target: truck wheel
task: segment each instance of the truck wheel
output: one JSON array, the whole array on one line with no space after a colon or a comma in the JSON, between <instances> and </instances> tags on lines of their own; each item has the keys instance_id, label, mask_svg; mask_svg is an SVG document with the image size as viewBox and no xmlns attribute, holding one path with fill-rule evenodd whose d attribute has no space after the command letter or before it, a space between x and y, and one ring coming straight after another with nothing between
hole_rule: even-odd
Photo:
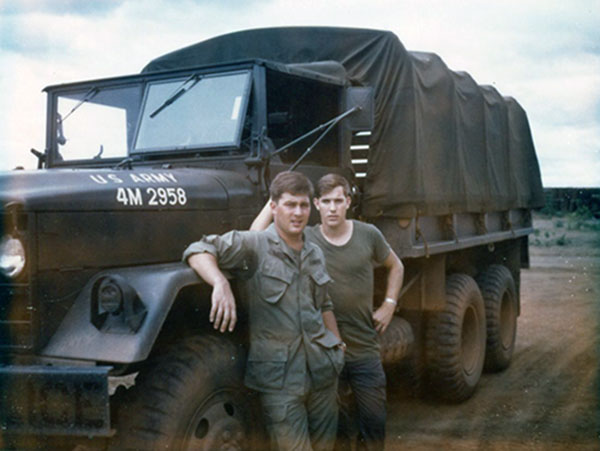
<instances>
[{"instance_id":1,"label":"truck wheel","mask_svg":"<svg viewBox=\"0 0 600 451\"><path fill-rule=\"evenodd\" d=\"M245 358L243 350L226 340L216 336L196 336L181 342L157 358L147 372L140 372L132 393L126 398L134 401L121 406L118 412L118 434L113 444L115 449L157 450L162 449L188 450L245 449L249 447L252 416L248 394L243 390L242 381Z\"/></svg>"},{"instance_id":2,"label":"truck wheel","mask_svg":"<svg viewBox=\"0 0 600 451\"><path fill-rule=\"evenodd\" d=\"M508 268L502 265L491 265L478 275L477 279L485 304L487 327L487 333L486 354L484 366L485 371L496 372L505 369L509 366L514 348L516 335L518 306L514 280Z\"/></svg>"},{"instance_id":3,"label":"truck wheel","mask_svg":"<svg viewBox=\"0 0 600 451\"><path fill-rule=\"evenodd\" d=\"M385 332L378 336L380 347L380 353L383 365L389 365L396 364L409 355L412 350L414 342L414 336L410 324L404 319L398 316L394 316Z\"/></svg>"},{"instance_id":4,"label":"truck wheel","mask_svg":"<svg viewBox=\"0 0 600 451\"><path fill-rule=\"evenodd\" d=\"M446 286L446 303L443 311L434 313L430 316L426 333L426 369L427 379L433 390L443 401L460 402L469 398L473 393L479 381L483 367L485 352L486 332L484 303L477 284L470 276L463 274L448 275Z\"/></svg>"}]
</instances>

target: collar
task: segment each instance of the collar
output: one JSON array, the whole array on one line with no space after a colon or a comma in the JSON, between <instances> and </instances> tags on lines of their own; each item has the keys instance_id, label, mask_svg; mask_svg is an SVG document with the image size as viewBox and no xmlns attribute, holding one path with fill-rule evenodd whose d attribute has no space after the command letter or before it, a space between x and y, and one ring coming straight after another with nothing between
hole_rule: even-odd
<instances>
[{"instance_id":1,"label":"collar","mask_svg":"<svg viewBox=\"0 0 600 451\"><path fill-rule=\"evenodd\" d=\"M267 237L268 241L277 247L286 255L293 261L296 260L292 250L279 235L275 226L273 222L265 229L265 233ZM304 261L307 257L313 253L314 249L313 245L308 245L305 232L303 230L303 245L300 254L301 261Z\"/></svg>"}]
</instances>

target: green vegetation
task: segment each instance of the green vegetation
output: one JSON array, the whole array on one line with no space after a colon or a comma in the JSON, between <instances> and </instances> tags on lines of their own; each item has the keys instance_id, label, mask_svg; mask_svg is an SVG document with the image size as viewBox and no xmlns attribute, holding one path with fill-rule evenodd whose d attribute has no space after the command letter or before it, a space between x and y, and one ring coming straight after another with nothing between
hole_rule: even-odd
<instances>
[{"instance_id":1,"label":"green vegetation","mask_svg":"<svg viewBox=\"0 0 600 451\"><path fill-rule=\"evenodd\" d=\"M530 244L537 247L568 246L579 240L582 232L600 232L600 219L594 217L590 210L583 207L573 212L567 213L557 213L553 216L548 216L544 213L540 212L535 213L535 217L540 218L538 223L534 218L534 225L536 225L530 238ZM596 246L600 247L600 233L595 233L597 239L592 238L592 246Z\"/></svg>"},{"instance_id":2,"label":"green vegetation","mask_svg":"<svg viewBox=\"0 0 600 451\"><path fill-rule=\"evenodd\" d=\"M537 211L547 218L554 217L561 217L573 214L579 218L585 220L595 218L600 219L600 188L544 188L545 196L545 205Z\"/></svg>"},{"instance_id":3,"label":"green vegetation","mask_svg":"<svg viewBox=\"0 0 600 451\"><path fill-rule=\"evenodd\" d=\"M543 238L539 238L539 230L535 229L534 234L535 238L532 239L530 243L532 246L543 247L550 247L555 245L562 246L568 246L573 241L569 238L568 238L566 233L558 236L553 232L545 232Z\"/></svg>"},{"instance_id":4,"label":"green vegetation","mask_svg":"<svg viewBox=\"0 0 600 451\"><path fill-rule=\"evenodd\" d=\"M580 205L575 211L566 213L545 207L537 213L544 219L553 219L554 227L559 229L565 227L569 231L587 230L596 231L600 231L600 220L595 217L593 212L585 205ZM547 234L545 238L549 238Z\"/></svg>"},{"instance_id":5,"label":"green vegetation","mask_svg":"<svg viewBox=\"0 0 600 451\"><path fill-rule=\"evenodd\" d=\"M600 231L600 220L595 220L589 209L582 208L582 209L566 215L567 223L567 230L585 230Z\"/></svg>"}]
</instances>

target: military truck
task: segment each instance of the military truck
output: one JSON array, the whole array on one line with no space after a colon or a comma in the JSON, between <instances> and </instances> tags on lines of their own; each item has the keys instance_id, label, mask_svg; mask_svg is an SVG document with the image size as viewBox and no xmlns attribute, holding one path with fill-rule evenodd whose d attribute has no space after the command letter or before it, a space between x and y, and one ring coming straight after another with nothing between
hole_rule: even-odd
<instances>
[{"instance_id":1,"label":"military truck","mask_svg":"<svg viewBox=\"0 0 600 451\"><path fill-rule=\"evenodd\" d=\"M269 181L280 171L297 169L314 181L329 171L345 175L353 186L353 217L376 224L405 264L406 274L396 318L382 339L382 354L392 386L404 374L442 400L457 402L472 396L484 368L494 372L509 366L515 342L521 268L528 266L528 235L532 230L531 209L544 203L539 169L525 112L513 98L501 96L493 86L480 86L466 73L451 71L436 54L407 51L392 32L374 30L316 27L247 30L210 39L152 60L139 74L48 86L46 149L32 151L38 159L38 170L16 170L0 174L2 215L0 307L1 444L27 443L34 436L66 443L84 442L126 448L238 449L252 446L261 429L253 394L242 387L247 339L246 300L238 296L240 320L234 333L216 334L208 321L210 290L180 259L185 246L206 234L247 228L268 197ZM247 266L229 274L234 282L255 269ZM381 282L373 303L381 302Z\"/></svg>"}]
</instances>

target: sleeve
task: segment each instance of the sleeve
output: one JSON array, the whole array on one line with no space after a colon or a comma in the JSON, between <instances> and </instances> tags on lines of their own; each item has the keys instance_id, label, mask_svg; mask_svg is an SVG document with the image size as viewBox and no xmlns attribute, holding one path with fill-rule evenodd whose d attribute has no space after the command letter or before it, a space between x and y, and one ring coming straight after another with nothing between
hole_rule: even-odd
<instances>
[{"instance_id":1,"label":"sleeve","mask_svg":"<svg viewBox=\"0 0 600 451\"><path fill-rule=\"evenodd\" d=\"M335 310L329 292L329 288L332 282L332 280L327 271L324 256L321 249L315 244L313 244L318 258L314 260L313 266L311 269L311 276L314 281L316 288L314 293L316 305L319 307L322 312Z\"/></svg>"},{"instance_id":2,"label":"sleeve","mask_svg":"<svg viewBox=\"0 0 600 451\"><path fill-rule=\"evenodd\" d=\"M182 260L187 263L188 258L195 254L207 252L215 256L221 269L232 269L242 267L247 265L248 257L256 247L257 236L257 232L239 231L234 230L221 235L206 235L200 240L189 245L183 253Z\"/></svg>"},{"instance_id":3,"label":"sleeve","mask_svg":"<svg viewBox=\"0 0 600 451\"><path fill-rule=\"evenodd\" d=\"M328 290L328 285L332 282L329 282L325 288L325 295L323 303L321 305L321 310L322 312L333 311L334 307L330 296Z\"/></svg>"},{"instance_id":4,"label":"sleeve","mask_svg":"<svg viewBox=\"0 0 600 451\"><path fill-rule=\"evenodd\" d=\"M377 264L381 264L388 256L391 250L390 246L385 238L379 229L372 225L369 225L372 243L373 243L373 259Z\"/></svg>"}]
</instances>

